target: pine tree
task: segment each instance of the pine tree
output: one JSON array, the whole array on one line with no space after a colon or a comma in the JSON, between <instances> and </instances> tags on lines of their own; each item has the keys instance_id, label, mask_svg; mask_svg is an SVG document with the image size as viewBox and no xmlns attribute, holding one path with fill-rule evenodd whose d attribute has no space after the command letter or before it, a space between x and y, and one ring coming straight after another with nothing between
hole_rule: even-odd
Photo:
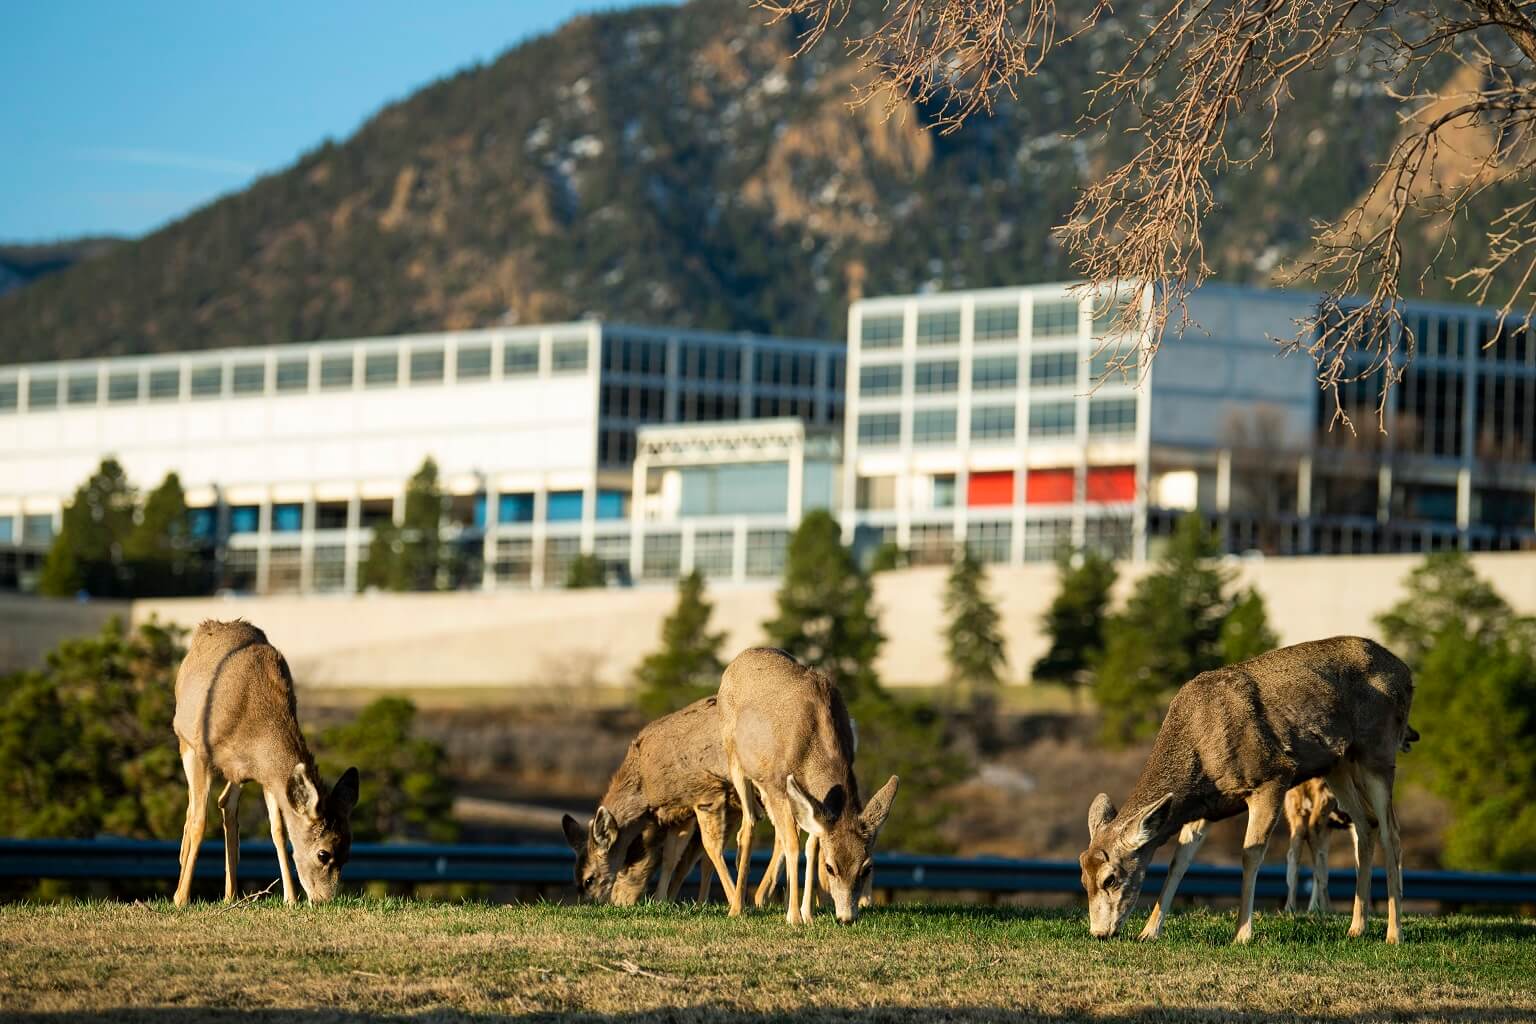
<instances>
[{"instance_id":1,"label":"pine tree","mask_svg":"<svg viewBox=\"0 0 1536 1024\"><path fill-rule=\"evenodd\" d=\"M1054 682L1070 687L1076 700L1081 688L1088 682L1092 669L1104 656L1109 599L1118 574L1112 559L1094 551L1085 551L1074 554L1064 553L1058 560L1059 591L1044 616L1042 626L1050 641L1050 648L1033 666L1032 675L1035 680Z\"/></svg>"},{"instance_id":2,"label":"pine tree","mask_svg":"<svg viewBox=\"0 0 1536 1024\"><path fill-rule=\"evenodd\" d=\"M1443 551L1430 554L1410 573L1404 588L1406 597L1377 618L1387 645L1416 672L1422 665L1436 637L1449 625L1459 624L1475 639L1490 637L1506 627L1513 614L1509 605L1495 589L1477 575L1467 555L1459 551Z\"/></svg>"},{"instance_id":3,"label":"pine tree","mask_svg":"<svg viewBox=\"0 0 1536 1024\"><path fill-rule=\"evenodd\" d=\"M415 735L416 706L408 699L384 696L365 706L352 721L326 729L318 737L316 745L323 776L332 782L348 767L355 766L365 781L351 823L354 841L373 841L408 838L447 842L458 838L458 827L452 815L453 787L447 768L447 755L441 743Z\"/></svg>"},{"instance_id":4,"label":"pine tree","mask_svg":"<svg viewBox=\"0 0 1536 1024\"><path fill-rule=\"evenodd\" d=\"M375 527L367 558L361 573L361 585L392 591L417 591L438 589L440 572L445 566L441 533L443 501L435 462L429 456L407 485L401 524L382 523Z\"/></svg>"},{"instance_id":5,"label":"pine tree","mask_svg":"<svg viewBox=\"0 0 1536 1024\"><path fill-rule=\"evenodd\" d=\"M72 501L64 510L60 532L54 539L40 576L39 591L46 596L69 597L83 591L97 597L125 596L129 590L124 571L124 544L133 528L136 497L122 467L113 457L103 460L98 469L77 491Z\"/></svg>"},{"instance_id":6,"label":"pine tree","mask_svg":"<svg viewBox=\"0 0 1536 1024\"><path fill-rule=\"evenodd\" d=\"M859 569L850 551L842 545L839 524L825 509L808 512L790 540L782 584L778 594L778 616L764 624L770 641L804 663L827 672L851 705L863 696L881 693L874 665L884 639L870 606L871 594L869 578Z\"/></svg>"},{"instance_id":7,"label":"pine tree","mask_svg":"<svg viewBox=\"0 0 1536 1024\"><path fill-rule=\"evenodd\" d=\"M1005 643L999 631L1000 615L985 590L986 578L984 566L962 544L949 576L944 597L944 608L948 623L945 632L952 706L958 703L956 699L964 690L973 710L994 709L1003 680L1001 674L1006 664Z\"/></svg>"},{"instance_id":8,"label":"pine tree","mask_svg":"<svg viewBox=\"0 0 1536 1024\"><path fill-rule=\"evenodd\" d=\"M606 586L606 575L603 563L595 554L585 553L576 556L568 565L564 584L567 589L601 588Z\"/></svg>"},{"instance_id":9,"label":"pine tree","mask_svg":"<svg viewBox=\"0 0 1536 1024\"><path fill-rule=\"evenodd\" d=\"M660 649L647 656L636 670L640 707L650 718L667 714L717 690L725 666L720 653L726 634L708 632L712 606L705 598L705 578L696 570L679 580L677 606L662 624Z\"/></svg>"},{"instance_id":10,"label":"pine tree","mask_svg":"<svg viewBox=\"0 0 1536 1024\"><path fill-rule=\"evenodd\" d=\"M1266 609L1262 598L1257 591L1250 588L1237 597L1222 625L1220 644L1223 663L1228 665L1247 660L1279 647L1279 639L1268 625Z\"/></svg>"},{"instance_id":11,"label":"pine tree","mask_svg":"<svg viewBox=\"0 0 1536 1024\"><path fill-rule=\"evenodd\" d=\"M136 524L124 544L124 554L132 574L134 596L183 596L205 592L207 585L202 554L192 533L184 492L176 473L172 472L146 499Z\"/></svg>"},{"instance_id":12,"label":"pine tree","mask_svg":"<svg viewBox=\"0 0 1536 1024\"><path fill-rule=\"evenodd\" d=\"M1214 562L1220 547L1197 513L1183 516L1154 569L1138 581L1125 610L1113 618L1106 635L1105 657L1099 669L1097 691L1107 743L1125 742L1155 732L1164 696L1198 673L1224 664L1221 646L1222 628L1232 604L1224 593L1232 575Z\"/></svg>"}]
</instances>

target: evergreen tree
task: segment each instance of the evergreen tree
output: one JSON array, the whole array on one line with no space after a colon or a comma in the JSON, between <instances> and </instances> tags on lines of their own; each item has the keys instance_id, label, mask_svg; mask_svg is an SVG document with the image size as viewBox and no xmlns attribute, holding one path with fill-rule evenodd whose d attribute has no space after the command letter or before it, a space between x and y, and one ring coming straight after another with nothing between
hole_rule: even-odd
<instances>
[{"instance_id":1,"label":"evergreen tree","mask_svg":"<svg viewBox=\"0 0 1536 1024\"><path fill-rule=\"evenodd\" d=\"M884 639L870 605L871 591L869 578L859 569L851 553L841 542L839 525L828 511L816 509L806 515L790 540L782 584L777 596L778 616L764 624L770 642L805 663L828 673L851 706L862 696L881 693L874 665Z\"/></svg>"},{"instance_id":2,"label":"evergreen tree","mask_svg":"<svg viewBox=\"0 0 1536 1024\"><path fill-rule=\"evenodd\" d=\"M705 579L696 569L679 581L677 606L664 622L661 631L661 648L646 657L636 671L640 708L652 718L667 714L717 690L725 665L719 652L725 640L725 633L710 633L708 627L713 607L705 598Z\"/></svg>"},{"instance_id":3,"label":"evergreen tree","mask_svg":"<svg viewBox=\"0 0 1536 1024\"><path fill-rule=\"evenodd\" d=\"M185 497L178 475L172 472L146 499L136 524L124 544L125 558L131 570L134 596L182 596L206 592L208 586L203 555L192 533Z\"/></svg>"},{"instance_id":4,"label":"evergreen tree","mask_svg":"<svg viewBox=\"0 0 1536 1024\"><path fill-rule=\"evenodd\" d=\"M120 464L108 457L80 488L64 511L60 532L54 539L40 575L39 591L46 596L65 597L84 591L95 597L123 596L129 591L124 569L124 544L134 527L135 495Z\"/></svg>"},{"instance_id":5,"label":"evergreen tree","mask_svg":"<svg viewBox=\"0 0 1536 1024\"><path fill-rule=\"evenodd\" d=\"M606 575L603 563L596 554L584 553L577 556L568 564L565 581L565 588L570 589L602 588L606 586Z\"/></svg>"},{"instance_id":6,"label":"evergreen tree","mask_svg":"<svg viewBox=\"0 0 1536 1024\"><path fill-rule=\"evenodd\" d=\"M1232 605L1224 593L1231 576L1214 562L1220 546L1196 513L1182 517L1154 569L1137 582L1125 611L1113 618L1106 635L1105 656L1099 669L1098 690L1106 743L1125 742L1155 731L1164 696L1198 673L1224 664L1221 643L1223 624Z\"/></svg>"},{"instance_id":7,"label":"evergreen tree","mask_svg":"<svg viewBox=\"0 0 1536 1024\"><path fill-rule=\"evenodd\" d=\"M1050 648L1033 666L1032 675L1035 680L1061 683L1072 689L1074 700L1091 675L1091 670L1104 656L1106 622L1111 591L1117 578L1117 571L1111 559L1096 551L1085 551L1074 554L1064 553L1057 561L1059 585L1057 594L1043 618L1043 628L1050 641Z\"/></svg>"},{"instance_id":8,"label":"evergreen tree","mask_svg":"<svg viewBox=\"0 0 1536 1024\"><path fill-rule=\"evenodd\" d=\"M1459 623L1474 640L1491 637L1507 626L1513 614L1508 604L1491 585L1477 575L1467 555L1460 551L1449 550L1429 554L1408 576L1404 589L1407 596L1377 619L1387 646L1415 671L1422 665L1435 639L1450 625Z\"/></svg>"},{"instance_id":9,"label":"evergreen tree","mask_svg":"<svg viewBox=\"0 0 1536 1024\"><path fill-rule=\"evenodd\" d=\"M1279 647L1279 639L1268 625L1266 609L1262 598L1256 590L1249 588L1237 597L1223 622L1220 637L1220 647L1223 663L1228 665L1247 660Z\"/></svg>"},{"instance_id":10,"label":"evergreen tree","mask_svg":"<svg viewBox=\"0 0 1536 1024\"><path fill-rule=\"evenodd\" d=\"M447 753L438 742L414 735L415 707L409 699L385 696L366 705L352 721L322 731L316 743L323 776L333 782L348 766L356 766L363 781L359 802L352 816L353 838L357 841L409 838L443 842L456 839L459 831L452 815L453 787L447 775Z\"/></svg>"},{"instance_id":11,"label":"evergreen tree","mask_svg":"<svg viewBox=\"0 0 1536 1024\"><path fill-rule=\"evenodd\" d=\"M362 586L393 591L421 591L439 589L439 572L446 567L441 536L443 501L435 462L429 457L407 484L401 524L383 523L376 526L362 573Z\"/></svg>"},{"instance_id":12,"label":"evergreen tree","mask_svg":"<svg viewBox=\"0 0 1536 1024\"><path fill-rule=\"evenodd\" d=\"M1001 673L1006 665L1005 643L999 631L1000 615L985 590L986 576L984 567L963 544L949 574L944 599L944 608L948 623L945 632L952 706L958 703L956 699L964 690L974 711L994 709L1003 681Z\"/></svg>"}]
</instances>

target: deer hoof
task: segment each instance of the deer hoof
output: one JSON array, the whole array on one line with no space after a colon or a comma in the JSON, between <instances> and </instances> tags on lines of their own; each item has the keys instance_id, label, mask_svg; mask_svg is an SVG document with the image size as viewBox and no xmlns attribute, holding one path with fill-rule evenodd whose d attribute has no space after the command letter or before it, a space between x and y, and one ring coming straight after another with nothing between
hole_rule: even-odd
<instances>
[{"instance_id":1,"label":"deer hoof","mask_svg":"<svg viewBox=\"0 0 1536 1024\"><path fill-rule=\"evenodd\" d=\"M1234 938L1234 945L1246 945L1252 942L1252 929L1251 924L1244 924L1237 932Z\"/></svg>"}]
</instances>

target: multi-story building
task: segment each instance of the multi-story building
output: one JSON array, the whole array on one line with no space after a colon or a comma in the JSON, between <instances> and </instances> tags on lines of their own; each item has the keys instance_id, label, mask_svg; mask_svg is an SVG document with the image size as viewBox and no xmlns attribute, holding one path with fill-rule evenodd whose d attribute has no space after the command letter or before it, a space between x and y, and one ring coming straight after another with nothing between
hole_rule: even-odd
<instances>
[{"instance_id":1,"label":"multi-story building","mask_svg":"<svg viewBox=\"0 0 1536 1024\"><path fill-rule=\"evenodd\" d=\"M637 432L643 425L792 417L820 430L841 422L845 350L841 343L588 322L85 361L0 367L0 585L27 582L56 530L62 507L105 456L117 457L136 486L147 489L175 471L186 489L195 529L219 555L219 585L236 590L266 592L354 590L373 525L399 516L406 482L428 457L436 461L449 505L450 535L460 551L454 585L534 585L563 580L566 564L580 552L597 553L620 575L631 567L630 497ZM783 543L783 515L776 532L753 537Z\"/></svg>"},{"instance_id":2,"label":"multi-story building","mask_svg":"<svg viewBox=\"0 0 1536 1024\"><path fill-rule=\"evenodd\" d=\"M1222 531L1228 550L1291 554L1430 550L1452 544L1483 551L1529 546L1536 541L1536 353L1524 332L1475 307L1414 303L1407 314L1417 350L1391 394L1382 432L1375 410L1380 374L1349 384L1339 396L1355 428L1336 423L1334 397L1318 388L1313 363L1303 352L1285 355L1275 341L1291 337L1316 300L1300 293L1211 285L1191 296L1189 312L1197 326L1165 340L1153 362L1142 360L1149 339L1136 331L1116 336L1110 303L1096 316L1086 297L1065 284L868 299L853 304L849 318L849 388L842 501L849 538L862 545L893 541L917 560L945 560L959 542L989 561L1016 563L1050 558L1064 546L1091 546L1138 558L1187 510L1198 510Z\"/></svg>"}]
</instances>

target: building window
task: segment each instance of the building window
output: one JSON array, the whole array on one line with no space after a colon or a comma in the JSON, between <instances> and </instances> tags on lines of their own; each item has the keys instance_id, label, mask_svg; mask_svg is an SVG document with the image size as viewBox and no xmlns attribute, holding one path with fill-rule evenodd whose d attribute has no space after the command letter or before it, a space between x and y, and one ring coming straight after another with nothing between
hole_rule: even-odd
<instances>
[{"instance_id":1,"label":"building window","mask_svg":"<svg viewBox=\"0 0 1536 1024\"><path fill-rule=\"evenodd\" d=\"M535 496L531 493L498 494L498 522L503 524L514 523L530 523L534 521Z\"/></svg>"},{"instance_id":2,"label":"building window","mask_svg":"<svg viewBox=\"0 0 1536 1024\"><path fill-rule=\"evenodd\" d=\"M460 346L457 352L456 369L456 376L459 381L479 380L491 377L492 361L492 351L490 345L480 344L481 345Z\"/></svg>"},{"instance_id":3,"label":"building window","mask_svg":"<svg viewBox=\"0 0 1536 1024\"><path fill-rule=\"evenodd\" d=\"M216 538L218 521L217 508L205 506L189 508L187 512L188 529L192 537L202 541L211 541Z\"/></svg>"},{"instance_id":4,"label":"building window","mask_svg":"<svg viewBox=\"0 0 1536 1024\"><path fill-rule=\"evenodd\" d=\"M303 505L298 503L273 504L271 511L271 530L275 533L295 533L303 531Z\"/></svg>"},{"instance_id":5,"label":"building window","mask_svg":"<svg viewBox=\"0 0 1536 1024\"><path fill-rule=\"evenodd\" d=\"M1088 429L1090 437L1130 436L1136 432L1136 399L1131 397L1113 398L1094 397L1089 400L1089 418Z\"/></svg>"},{"instance_id":6,"label":"building window","mask_svg":"<svg viewBox=\"0 0 1536 1024\"><path fill-rule=\"evenodd\" d=\"M1014 339L1018 337L1019 319L1019 312L1016 304L993 306L981 306L976 308L974 316L973 340L979 342L985 341Z\"/></svg>"},{"instance_id":7,"label":"building window","mask_svg":"<svg viewBox=\"0 0 1536 1024\"><path fill-rule=\"evenodd\" d=\"M1122 558L1128 556L1130 552L1133 533L1132 524L1128 518L1089 518L1085 524L1085 547L1091 550L1111 558Z\"/></svg>"},{"instance_id":8,"label":"building window","mask_svg":"<svg viewBox=\"0 0 1536 1024\"><path fill-rule=\"evenodd\" d=\"M19 405L19 390L18 381L13 380L0 380L0 411L14 411Z\"/></svg>"},{"instance_id":9,"label":"building window","mask_svg":"<svg viewBox=\"0 0 1536 1024\"><path fill-rule=\"evenodd\" d=\"M860 367L860 393L862 397L875 397L900 394L904 380L904 364L894 364L868 365Z\"/></svg>"},{"instance_id":10,"label":"building window","mask_svg":"<svg viewBox=\"0 0 1536 1024\"><path fill-rule=\"evenodd\" d=\"M154 369L149 372L148 391L148 396L151 401L160 400L174 400L180 397L180 385L181 377L179 368L170 368L166 369Z\"/></svg>"},{"instance_id":11,"label":"building window","mask_svg":"<svg viewBox=\"0 0 1536 1024\"><path fill-rule=\"evenodd\" d=\"M579 521L582 517L583 501L583 491L554 491L547 494L546 503L546 520L553 522Z\"/></svg>"},{"instance_id":12,"label":"building window","mask_svg":"<svg viewBox=\"0 0 1536 1024\"><path fill-rule=\"evenodd\" d=\"M915 391L920 394L953 392L958 389L959 371L959 362L955 360L942 360L938 361L918 362L915 366Z\"/></svg>"},{"instance_id":13,"label":"building window","mask_svg":"<svg viewBox=\"0 0 1536 1024\"><path fill-rule=\"evenodd\" d=\"M137 372L113 374L108 377L108 401L112 403L136 402L139 396L140 378Z\"/></svg>"},{"instance_id":14,"label":"building window","mask_svg":"<svg viewBox=\"0 0 1536 1024\"><path fill-rule=\"evenodd\" d=\"M749 530L747 536L747 551L746 574L751 577L775 577L783 572L789 535L787 531L777 530Z\"/></svg>"},{"instance_id":15,"label":"building window","mask_svg":"<svg viewBox=\"0 0 1536 1024\"><path fill-rule=\"evenodd\" d=\"M1032 562L1053 560L1060 553L1070 548L1072 523L1068 518L1058 520L1029 520L1025 527L1024 560Z\"/></svg>"},{"instance_id":16,"label":"building window","mask_svg":"<svg viewBox=\"0 0 1536 1024\"><path fill-rule=\"evenodd\" d=\"M622 520L626 518L626 505L629 497L628 492L615 490L601 490L597 492L595 511L597 520Z\"/></svg>"},{"instance_id":17,"label":"building window","mask_svg":"<svg viewBox=\"0 0 1536 1024\"><path fill-rule=\"evenodd\" d=\"M896 478L892 476L881 476L875 477L861 476L856 479L855 505L858 510L883 510L894 509L896 505Z\"/></svg>"},{"instance_id":18,"label":"building window","mask_svg":"<svg viewBox=\"0 0 1536 1024\"><path fill-rule=\"evenodd\" d=\"M505 376L529 376L538 374L540 358L538 342L510 343L505 346L503 361L503 371Z\"/></svg>"},{"instance_id":19,"label":"building window","mask_svg":"<svg viewBox=\"0 0 1536 1024\"><path fill-rule=\"evenodd\" d=\"M972 522L967 527L966 546L976 560L986 563L1006 563L1010 560L1012 531L1010 522Z\"/></svg>"},{"instance_id":20,"label":"building window","mask_svg":"<svg viewBox=\"0 0 1536 1024\"><path fill-rule=\"evenodd\" d=\"M917 319L916 338L918 346L933 346L959 343L961 332L961 318L959 310L945 310L942 311L919 312Z\"/></svg>"},{"instance_id":21,"label":"building window","mask_svg":"<svg viewBox=\"0 0 1536 1024\"><path fill-rule=\"evenodd\" d=\"M531 579L533 557L531 538L498 539L496 550L495 575L499 582L527 582Z\"/></svg>"},{"instance_id":22,"label":"building window","mask_svg":"<svg viewBox=\"0 0 1536 1024\"><path fill-rule=\"evenodd\" d=\"M913 444L939 444L954 441L956 436L956 409L923 409L915 412L913 419Z\"/></svg>"},{"instance_id":23,"label":"building window","mask_svg":"<svg viewBox=\"0 0 1536 1024\"><path fill-rule=\"evenodd\" d=\"M900 313L891 315L865 316L861 319L860 345L866 349L889 349L902 347L904 318Z\"/></svg>"},{"instance_id":24,"label":"building window","mask_svg":"<svg viewBox=\"0 0 1536 1024\"><path fill-rule=\"evenodd\" d=\"M53 408L58 405L59 391L59 383L57 378L49 376L45 377L36 376L30 379L28 389L28 406L29 410Z\"/></svg>"},{"instance_id":25,"label":"building window","mask_svg":"<svg viewBox=\"0 0 1536 1024\"><path fill-rule=\"evenodd\" d=\"M364 385L369 388L390 387L397 384L399 372L399 358L395 351L369 353L365 358L364 373Z\"/></svg>"},{"instance_id":26,"label":"building window","mask_svg":"<svg viewBox=\"0 0 1536 1024\"><path fill-rule=\"evenodd\" d=\"M551 345L551 368L553 373L570 373L586 371L588 364L588 343L586 339L557 341Z\"/></svg>"},{"instance_id":27,"label":"building window","mask_svg":"<svg viewBox=\"0 0 1536 1024\"><path fill-rule=\"evenodd\" d=\"M410 380L413 384L442 382L445 375L445 352L440 348L412 350L409 358Z\"/></svg>"},{"instance_id":28,"label":"building window","mask_svg":"<svg viewBox=\"0 0 1536 1024\"><path fill-rule=\"evenodd\" d=\"M37 544L50 542L54 535L54 518L52 514L24 514L22 521L22 542L28 544Z\"/></svg>"},{"instance_id":29,"label":"building window","mask_svg":"<svg viewBox=\"0 0 1536 1024\"><path fill-rule=\"evenodd\" d=\"M1032 318L1033 334L1035 338L1076 336L1079 331L1079 302L1074 299L1036 301L1033 307Z\"/></svg>"},{"instance_id":30,"label":"building window","mask_svg":"<svg viewBox=\"0 0 1536 1024\"><path fill-rule=\"evenodd\" d=\"M189 387L190 395L194 398L208 398L221 396L223 391L223 366L194 366L190 372Z\"/></svg>"},{"instance_id":31,"label":"building window","mask_svg":"<svg viewBox=\"0 0 1536 1024\"><path fill-rule=\"evenodd\" d=\"M354 357L349 353L322 357L320 365L320 387L327 390L348 389L352 386L354 373Z\"/></svg>"},{"instance_id":32,"label":"building window","mask_svg":"<svg viewBox=\"0 0 1536 1024\"><path fill-rule=\"evenodd\" d=\"M1094 303L1092 314L1092 328L1094 336L1103 336L1115 329L1117 323L1122 323L1129 329L1135 329L1137 319L1131 311L1135 300L1128 298L1118 298L1112 300Z\"/></svg>"},{"instance_id":33,"label":"building window","mask_svg":"<svg viewBox=\"0 0 1536 1024\"><path fill-rule=\"evenodd\" d=\"M96 404L98 394L98 378L96 374L92 373L87 375L72 375L67 379L66 390L66 397L68 404L74 405L81 404Z\"/></svg>"},{"instance_id":34,"label":"building window","mask_svg":"<svg viewBox=\"0 0 1536 1024\"><path fill-rule=\"evenodd\" d=\"M1122 350L1111 345L1094 353L1091 359L1090 370L1090 381L1096 385L1132 385L1138 382L1140 351L1132 346Z\"/></svg>"},{"instance_id":35,"label":"building window","mask_svg":"<svg viewBox=\"0 0 1536 1024\"><path fill-rule=\"evenodd\" d=\"M275 386L277 392L294 392L307 390L309 385L309 360L305 358L279 360L276 367Z\"/></svg>"},{"instance_id":36,"label":"building window","mask_svg":"<svg viewBox=\"0 0 1536 1024\"><path fill-rule=\"evenodd\" d=\"M860 415L858 425L858 440L861 445L880 446L900 444L900 415L896 413L875 413Z\"/></svg>"},{"instance_id":37,"label":"building window","mask_svg":"<svg viewBox=\"0 0 1536 1024\"><path fill-rule=\"evenodd\" d=\"M1076 351L1070 351L1041 353L1031 356L1030 381L1031 388L1049 388L1075 385L1077 381L1078 359Z\"/></svg>"},{"instance_id":38,"label":"building window","mask_svg":"<svg viewBox=\"0 0 1536 1024\"><path fill-rule=\"evenodd\" d=\"M7 515L5 516L0 516L0 544L13 544L15 541L15 521L13 517Z\"/></svg>"},{"instance_id":39,"label":"building window","mask_svg":"<svg viewBox=\"0 0 1536 1024\"><path fill-rule=\"evenodd\" d=\"M997 390L1010 390L1016 388L1018 377L1018 359L1016 355L979 357L972 362L972 389L976 391Z\"/></svg>"},{"instance_id":40,"label":"building window","mask_svg":"<svg viewBox=\"0 0 1536 1024\"><path fill-rule=\"evenodd\" d=\"M234 366L232 372L232 393L237 394L259 394L265 391L266 368L264 364L242 364Z\"/></svg>"},{"instance_id":41,"label":"building window","mask_svg":"<svg viewBox=\"0 0 1536 1024\"><path fill-rule=\"evenodd\" d=\"M1075 432L1076 424L1076 402L1072 400L1047 402L1038 401L1031 404L1029 419L1031 437L1044 438L1071 437Z\"/></svg>"},{"instance_id":42,"label":"building window","mask_svg":"<svg viewBox=\"0 0 1536 1024\"><path fill-rule=\"evenodd\" d=\"M932 477L932 509L949 509L955 507L957 492L955 474L941 474Z\"/></svg>"},{"instance_id":43,"label":"building window","mask_svg":"<svg viewBox=\"0 0 1536 1024\"><path fill-rule=\"evenodd\" d=\"M693 568L705 576L712 578L721 578L728 577L733 573L734 551L734 534L730 531L701 531L695 533L693 547Z\"/></svg>"},{"instance_id":44,"label":"building window","mask_svg":"<svg viewBox=\"0 0 1536 1024\"><path fill-rule=\"evenodd\" d=\"M349 519L349 503L342 501L316 503L314 513L314 528L321 531L330 530L343 530L348 527Z\"/></svg>"},{"instance_id":45,"label":"building window","mask_svg":"<svg viewBox=\"0 0 1536 1024\"><path fill-rule=\"evenodd\" d=\"M976 440L993 440L1012 439L1015 434L1016 410L1012 405L973 407L971 423L971 439Z\"/></svg>"},{"instance_id":46,"label":"building window","mask_svg":"<svg viewBox=\"0 0 1536 1024\"><path fill-rule=\"evenodd\" d=\"M681 535L672 533L649 534L644 537L642 552L642 577L650 579L671 579L680 575L681 565Z\"/></svg>"},{"instance_id":47,"label":"building window","mask_svg":"<svg viewBox=\"0 0 1536 1024\"><path fill-rule=\"evenodd\" d=\"M253 505L233 506L229 509L230 534L253 534L258 532L260 527L260 507Z\"/></svg>"}]
</instances>

